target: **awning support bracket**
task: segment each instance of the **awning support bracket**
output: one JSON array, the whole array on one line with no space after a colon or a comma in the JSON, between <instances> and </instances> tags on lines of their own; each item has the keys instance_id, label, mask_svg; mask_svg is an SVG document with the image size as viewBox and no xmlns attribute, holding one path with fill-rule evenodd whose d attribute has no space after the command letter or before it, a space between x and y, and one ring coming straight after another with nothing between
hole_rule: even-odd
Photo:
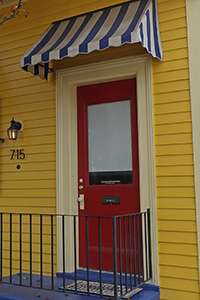
<instances>
[{"instance_id":1,"label":"awning support bracket","mask_svg":"<svg viewBox=\"0 0 200 300\"><path fill-rule=\"evenodd\" d=\"M48 73L53 73L54 71L54 69L52 68L47 67L46 65L41 65L43 64L38 63L39 66L44 68L48 70Z\"/></svg>"}]
</instances>

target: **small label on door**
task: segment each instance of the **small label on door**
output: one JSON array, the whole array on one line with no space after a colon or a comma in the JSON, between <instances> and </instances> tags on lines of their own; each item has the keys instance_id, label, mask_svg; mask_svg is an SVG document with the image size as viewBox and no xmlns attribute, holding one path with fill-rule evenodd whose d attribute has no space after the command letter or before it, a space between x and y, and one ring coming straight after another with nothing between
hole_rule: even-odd
<instances>
[{"instance_id":1,"label":"small label on door","mask_svg":"<svg viewBox=\"0 0 200 300\"><path fill-rule=\"evenodd\" d=\"M120 204L120 196L103 196L102 199L102 204L107 204L111 205L116 204Z\"/></svg>"},{"instance_id":2,"label":"small label on door","mask_svg":"<svg viewBox=\"0 0 200 300\"><path fill-rule=\"evenodd\" d=\"M105 184L110 185L115 184L119 184L122 182L119 180L101 180L101 184Z\"/></svg>"}]
</instances>

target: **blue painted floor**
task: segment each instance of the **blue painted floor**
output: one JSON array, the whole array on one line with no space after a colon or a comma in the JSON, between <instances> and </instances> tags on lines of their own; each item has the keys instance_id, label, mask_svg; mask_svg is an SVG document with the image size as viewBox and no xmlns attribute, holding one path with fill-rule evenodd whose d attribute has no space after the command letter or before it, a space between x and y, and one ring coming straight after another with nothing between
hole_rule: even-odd
<instances>
[{"instance_id":1,"label":"blue painted floor","mask_svg":"<svg viewBox=\"0 0 200 300\"><path fill-rule=\"evenodd\" d=\"M30 279L29 274L23 273L22 282L23 286L18 286L20 280L20 276L17 274L12 276L12 281L15 285L4 283L0 285L0 300L83 300L102 299L95 296L77 295L72 293L66 292L65 294L58 289L63 285L63 279L58 276L54 278L54 289L57 291L40 290L40 280L38 275L33 275L32 283L34 288L27 287L30 285ZM159 300L159 294L160 296L159 288L155 286L149 285L143 285L143 290L136 295L131 298L134 300ZM43 276L43 285L46 289L51 287L51 277ZM74 282L72 274L70 279L68 273L66 280L66 284L70 284L70 283ZM84 272L80 272L78 278L83 280L85 276ZM109 277L106 273L105 275L107 278L105 282L110 282ZM9 282L9 278L4 278L4 281Z\"/></svg>"}]
</instances>

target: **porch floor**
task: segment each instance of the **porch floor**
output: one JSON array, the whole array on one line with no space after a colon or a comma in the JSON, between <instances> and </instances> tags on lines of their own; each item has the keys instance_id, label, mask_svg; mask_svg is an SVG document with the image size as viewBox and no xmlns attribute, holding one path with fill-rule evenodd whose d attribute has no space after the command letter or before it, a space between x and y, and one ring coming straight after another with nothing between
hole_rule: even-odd
<instances>
[{"instance_id":1,"label":"porch floor","mask_svg":"<svg viewBox=\"0 0 200 300\"><path fill-rule=\"evenodd\" d=\"M33 275L32 282L34 288L27 287L30 283L29 274L23 273L22 282L23 286L15 285L19 283L19 275L17 274L12 276L12 281L14 284L1 283L0 288L0 300L60 300L82 300L103 299L96 296L79 295L71 293L66 290L66 293L58 292L59 288L63 286L63 279L58 277L54 277L54 289L58 291L54 291L48 290L43 290L39 288L40 284L40 280L38 275ZM159 291L159 287L154 286L146 284L142 286L143 290L131 298L134 300L159 300L160 293ZM49 288L51 283L51 277L43 276L43 286ZM66 285L75 281L71 278L66 278ZM4 278L4 283L5 281L9 282L8 278Z\"/></svg>"}]
</instances>

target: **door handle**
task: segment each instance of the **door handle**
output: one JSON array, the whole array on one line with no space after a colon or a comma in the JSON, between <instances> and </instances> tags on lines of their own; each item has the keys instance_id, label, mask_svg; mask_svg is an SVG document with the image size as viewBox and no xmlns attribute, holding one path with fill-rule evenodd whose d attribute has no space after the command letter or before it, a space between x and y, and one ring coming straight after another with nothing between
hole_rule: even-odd
<instances>
[{"instance_id":1,"label":"door handle","mask_svg":"<svg viewBox=\"0 0 200 300\"><path fill-rule=\"evenodd\" d=\"M79 190L83 190L84 186L83 185L79 185Z\"/></svg>"},{"instance_id":2,"label":"door handle","mask_svg":"<svg viewBox=\"0 0 200 300\"><path fill-rule=\"evenodd\" d=\"M84 210L84 194L80 194L77 200L78 200L79 204L80 204L79 208L81 209L79 210Z\"/></svg>"}]
</instances>

